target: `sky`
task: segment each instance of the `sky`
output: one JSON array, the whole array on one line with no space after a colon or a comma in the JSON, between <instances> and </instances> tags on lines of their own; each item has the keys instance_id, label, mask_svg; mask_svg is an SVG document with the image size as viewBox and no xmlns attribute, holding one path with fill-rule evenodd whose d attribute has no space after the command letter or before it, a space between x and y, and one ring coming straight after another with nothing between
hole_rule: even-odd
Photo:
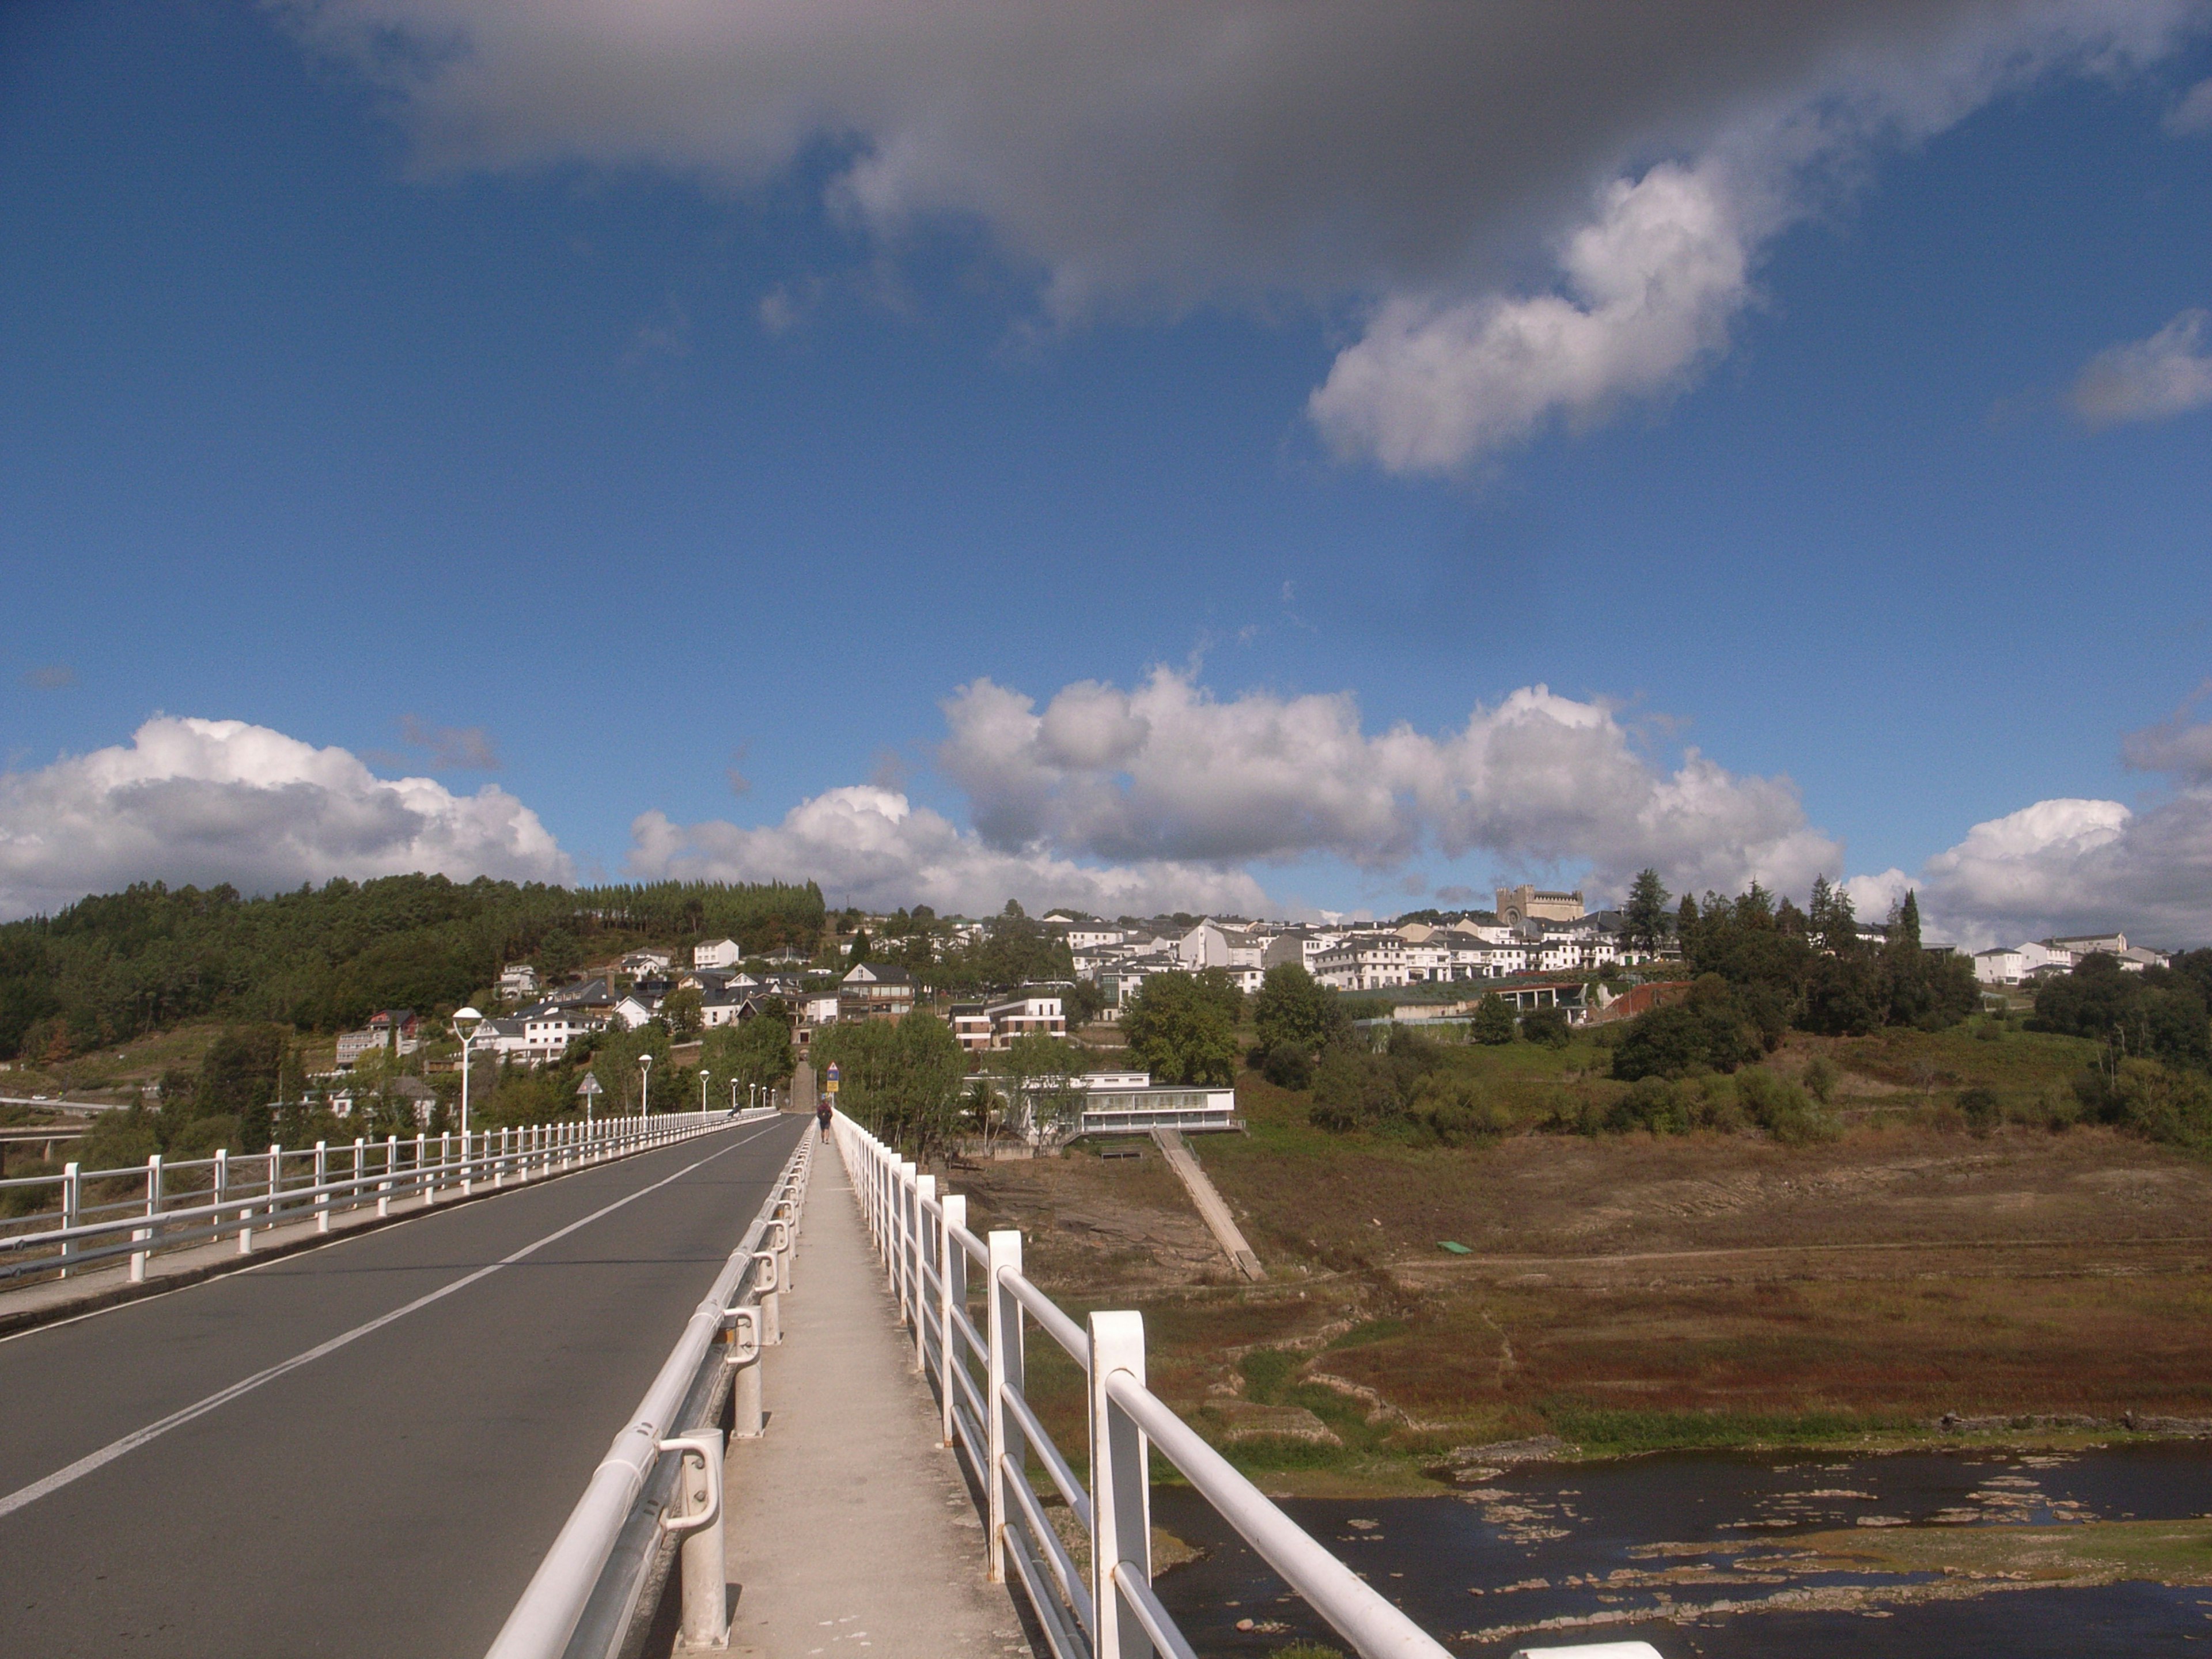
<instances>
[{"instance_id":1,"label":"sky","mask_svg":"<svg viewBox=\"0 0 2212 1659\"><path fill-rule=\"evenodd\" d=\"M263 4L15 3L0 28L0 917L45 912L133 880L229 881L252 892L416 869L548 880L816 878L833 903L1328 915L1476 904L1522 879L1615 896L1648 865L1677 893L1846 878L1864 915L1914 888L1936 933L1975 945L2116 926L2154 945L2212 941L2212 8L2177 0L1408 5L836 0L294 0Z\"/></svg>"}]
</instances>

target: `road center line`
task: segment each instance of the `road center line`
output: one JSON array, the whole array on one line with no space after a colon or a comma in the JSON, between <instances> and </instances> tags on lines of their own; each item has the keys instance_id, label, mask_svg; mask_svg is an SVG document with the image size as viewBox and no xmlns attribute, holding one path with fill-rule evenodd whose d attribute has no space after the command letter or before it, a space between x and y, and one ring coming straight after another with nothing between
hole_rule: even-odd
<instances>
[{"instance_id":1,"label":"road center line","mask_svg":"<svg viewBox=\"0 0 2212 1659\"><path fill-rule=\"evenodd\" d=\"M0 1519L64 1487L158 1437L259 1388L482 1280L765 1134L773 1125L763 1128L538 1239L498 1261L228 1387L119 1438L30 1485L0 1498Z\"/></svg>"}]
</instances>

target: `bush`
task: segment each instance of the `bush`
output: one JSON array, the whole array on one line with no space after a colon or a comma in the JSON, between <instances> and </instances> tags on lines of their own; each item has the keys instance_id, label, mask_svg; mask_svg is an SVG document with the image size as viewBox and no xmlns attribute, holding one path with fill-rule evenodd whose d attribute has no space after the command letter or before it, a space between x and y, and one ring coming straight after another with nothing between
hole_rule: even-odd
<instances>
[{"instance_id":1,"label":"bush","mask_svg":"<svg viewBox=\"0 0 2212 1659\"><path fill-rule=\"evenodd\" d=\"M1470 1035L1475 1042L1490 1046L1501 1046L1513 1042L1519 1032L1513 1012L1495 991L1486 994L1479 1002L1470 1021Z\"/></svg>"},{"instance_id":2,"label":"bush","mask_svg":"<svg viewBox=\"0 0 2212 1659\"><path fill-rule=\"evenodd\" d=\"M1742 1070L1735 1078L1735 1094L1747 1115L1776 1139L1788 1146L1833 1139L1841 1132L1839 1127L1830 1115L1815 1105L1797 1085L1760 1066Z\"/></svg>"},{"instance_id":3,"label":"bush","mask_svg":"<svg viewBox=\"0 0 2212 1659\"><path fill-rule=\"evenodd\" d=\"M1814 1099L1825 1107L1831 1103L1839 1076L1838 1069L1827 1057L1818 1054L1808 1064L1803 1073L1802 1085Z\"/></svg>"},{"instance_id":4,"label":"bush","mask_svg":"<svg viewBox=\"0 0 2212 1659\"><path fill-rule=\"evenodd\" d=\"M1282 1089L1302 1091L1312 1085L1314 1065L1303 1047L1292 1044L1279 1044L1264 1051L1261 1069L1268 1082Z\"/></svg>"},{"instance_id":5,"label":"bush","mask_svg":"<svg viewBox=\"0 0 2212 1659\"><path fill-rule=\"evenodd\" d=\"M1522 1036L1529 1042L1557 1049L1565 1048L1571 1040L1571 1030L1565 1012L1556 1007L1540 1007L1522 1016L1520 1023Z\"/></svg>"},{"instance_id":6,"label":"bush","mask_svg":"<svg viewBox=\"0 0 2212 1659\"><path fill-rule=\"evenodd\" d=\"M1958 1105L1969 1130L1978 1135L1987 1134L2000 1121L2002 1115L1997 1095L1989 1088L1978 1085L1962 1091L1958 1100Z\"/></svg>"}]
</instances>

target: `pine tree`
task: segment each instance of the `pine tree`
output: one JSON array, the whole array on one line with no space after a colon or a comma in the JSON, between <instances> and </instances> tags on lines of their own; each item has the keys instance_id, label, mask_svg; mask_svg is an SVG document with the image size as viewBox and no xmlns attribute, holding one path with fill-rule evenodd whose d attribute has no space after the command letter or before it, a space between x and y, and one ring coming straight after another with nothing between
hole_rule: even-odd
<instances>
[{"instance_id":1,"label":"pine tree","mask_svg":"<svg viewBox=\"0 0 2212 1659\"><path fill-rule=\"evenodd\" d=\"M1668 934L1669 921L1667 908L1670 896L1655 870L1647 867L1636 876L1623 908L1626 941L1632 945L1655 953Z\"/></svg>"}]
</instances>

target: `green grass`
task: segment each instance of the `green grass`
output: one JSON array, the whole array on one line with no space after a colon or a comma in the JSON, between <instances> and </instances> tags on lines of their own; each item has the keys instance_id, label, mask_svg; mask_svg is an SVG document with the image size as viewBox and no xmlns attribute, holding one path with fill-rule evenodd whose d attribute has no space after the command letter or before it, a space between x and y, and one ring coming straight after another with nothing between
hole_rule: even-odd
<instances>
[{"instance_id":1,"label":"green grass","mask_svg":"<svg viewBox=\"0 0 2212 1659\"><path fill-rule=\"evenodd\" d=\"M1695 1449L1844 1441L1918 1426L1910 1419L1846 1413L1761 1413L1696 1411L1650 1411L1592 1407L1574 1399L1540 1401L1539 1408L1556 1434L1593 1455L1620 1455L1671 1449Z\"/></svg>"}]
</instances>

